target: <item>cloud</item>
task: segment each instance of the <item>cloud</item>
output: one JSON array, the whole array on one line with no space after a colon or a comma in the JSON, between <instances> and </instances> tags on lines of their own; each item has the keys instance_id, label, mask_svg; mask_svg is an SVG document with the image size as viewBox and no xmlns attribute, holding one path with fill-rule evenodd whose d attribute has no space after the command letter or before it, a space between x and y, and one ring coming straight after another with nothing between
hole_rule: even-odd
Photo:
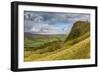
<instances>
[{"instance_id":1,"label":"cloud","mask_svg":"<svg viewBox=\"0 0 100 73\"><path fill-rule=\"evenodd\" d=\"M56 27L57 26L49 25L49 24L38 24L38 25L37 24L34 25L30 32L34 34L35 33L36 34L37 33L37 34L65 34L66 32L65 30L60 29L59 27ZM40 26L39 25L40 25ZM42 25L42 26L41 26Z\"/></svg>"},{"instance_id":2,"label":"cloud","mask_svg":"<svg viewBox=\"0 0 100 73\"><path fill-rule=\"evenodd\" d=\"M28 32L40 34L64 34L70 31L71 27L71 25L75 22L80 20L85 21L90 21L90 14L75 13L66 13L52 12L45 12L31 11L25 11L24 14L24 23L25 27L24 25L25 32ZM59 25L60 23L60 27Z\"/></svg>"}]
</instances>

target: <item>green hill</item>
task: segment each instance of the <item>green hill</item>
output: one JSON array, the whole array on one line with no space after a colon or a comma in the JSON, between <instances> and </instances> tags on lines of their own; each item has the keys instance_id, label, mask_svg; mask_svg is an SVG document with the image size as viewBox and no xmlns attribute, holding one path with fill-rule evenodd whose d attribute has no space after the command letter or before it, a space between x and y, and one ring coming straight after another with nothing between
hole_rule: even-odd
<instances>
[{"instance_id":1,"label":"green hill","mask_svg":"<svg viewBox=\"0 0 100 73\"><path fill-rule=\"evenodd\" d=\"M85 33L90 32L90 23L86 21L79 21L75 22L69 35L65 41L72 40L84 35Z\"/></svg>"}]
</instances>

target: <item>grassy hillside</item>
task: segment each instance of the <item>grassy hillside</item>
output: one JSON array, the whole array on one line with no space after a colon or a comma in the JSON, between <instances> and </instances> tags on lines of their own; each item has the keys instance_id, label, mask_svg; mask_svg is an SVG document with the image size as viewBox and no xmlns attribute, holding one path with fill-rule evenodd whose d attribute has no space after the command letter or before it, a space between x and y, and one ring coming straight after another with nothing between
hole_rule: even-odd
<instances>
[{"instance_id":1,"label":"grassy hillside","mask_svg":"<svg viewBox=\"0 0 100 73\"><path fill-rule=\"evenodd\" d=\"M62 60L77 59L83 59L90 58L90 26L89 22L83 21L77 21L75 24L74 23L70 33L69 34L65 41L59 41L55 40L57 41L48 42L41 46L37 48L34 49L36 50L32 50L33 47L31 47L31 50L25 50L24 55L24 61L37 61L52 60Z\"/></svg>"},{"instance_id":2,"label":"grassy hillside","mask_svg":"<svg viewBox=\"0 0 100 73\"><path fill-rule=\"evenodd\" d=\"M39 60L43 61L41 60L56 60L61 59L59 60L70 59L82 59L83 57L83 59L91 57L90 56L90 40L89 36L87 37L86 36L85 34L84 38L85 36L86 38L84 39L86 40L83 40L81 39L84 37L81 38L80 36L77 40L80 41L79 42L73 45L70 44L74 41L71 41L64 43L60 49L57 49L56 45L54 48L54 45L47 45L49 46L42 49L32 52L31 51L32 54L28 57L25 59L28 61ZM51 52L51 49L55 49L57 50L52 50ZM80 40L82 40L81 42Z\"/></svg>"},{"instance_id":3,"label":"grassy hillside","mask_svg":"<svg viewBox=\"0 0 100 73\"><path fill-rule=\"evenodd\" d=\"M61 50L63 51L57 52L55 53L41 58L37 59L38 60L59 60L72 59L81 59L85 58L83 59L88 58L91 56L89 55L90 49L90 38L88 38L83 41L72 46L67 49ZM64 48L65 48L65 46L61 47ZM84 46L83 47L83 45L84 45Z\"/></svg>"}]
</instances>

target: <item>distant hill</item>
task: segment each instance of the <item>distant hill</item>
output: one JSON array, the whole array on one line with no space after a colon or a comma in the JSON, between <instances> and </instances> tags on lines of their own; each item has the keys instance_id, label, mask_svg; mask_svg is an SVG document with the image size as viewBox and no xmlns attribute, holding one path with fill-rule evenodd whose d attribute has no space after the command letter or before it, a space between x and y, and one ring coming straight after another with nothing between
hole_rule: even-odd
<instances>
[{"instance_id":1,"label":"distant hill","mask_svg":"<svg viewBox=\"0 0 100 73\"><path fill-rule=\"evenodd\" d=\"M43 34L35 34L24 32L24 34L25 38L30 39L37 39L37 38L41 39L39 38L43 39L48 38L48 39L52 37L58 37L56 38L65 37L67 36L63 34L54 34L56 35L50 34L52 35L46 34L47 35Z\"/></svg>"},{"instance_id":2,"label":"distant hill","mask_svg":"<svg viewBox=\"0 0 100 73\"><path fill-rule=\"evenodd\" d=\"M90 31L90 23L87 21L78 21L74 23L71 31L69 35L65 41L72 40L84 35L86 33Z\"/></svg>"}]
</instances>

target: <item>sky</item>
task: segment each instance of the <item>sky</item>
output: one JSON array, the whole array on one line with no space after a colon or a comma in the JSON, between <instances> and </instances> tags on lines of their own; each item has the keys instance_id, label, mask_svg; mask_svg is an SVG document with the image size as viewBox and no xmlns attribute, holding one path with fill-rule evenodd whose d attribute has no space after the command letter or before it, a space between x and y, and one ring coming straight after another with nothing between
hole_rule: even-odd
<instances>
[{"instance_id":1,"label":"sky","mask_svg":"<svg viewBox=\"0 0 100 73\"><path fill-rule=\"evenodd\" d=\"M76 21L90 21L90 14L86 14L80 13L82 14L78 13L68 13L54 12L47 12L33 11L24 11L24 32L26 32L34 34L46 34L44 35L48 34L46 35L57 34L68 34L70 32L71 28Z\"/></svg>"}]
</instances>

